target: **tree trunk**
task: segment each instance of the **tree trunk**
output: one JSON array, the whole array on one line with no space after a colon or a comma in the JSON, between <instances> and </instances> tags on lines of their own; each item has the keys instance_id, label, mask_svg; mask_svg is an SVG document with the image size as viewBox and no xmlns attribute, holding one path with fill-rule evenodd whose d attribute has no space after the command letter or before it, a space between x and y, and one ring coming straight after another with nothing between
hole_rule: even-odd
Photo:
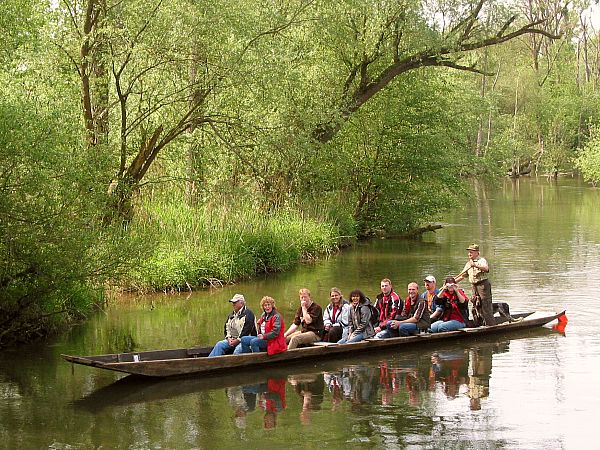
<instances>
[{"instance_id":1,"label":"tree trunk","mask_svg":"<svg viewBox=\"0 0 600 450\"><path fill-rule=\"evenodd\" d=\"M533 20L511 32L507 32L516 19L516 15L510 18L496 30L491 31L489 35L473 40L472 30L477 27L485 0L480 0L452 27L447 36L442 36L442 44L439 48L425 50L399 58L398 55L404 55L397 49L393 50L395 57L382 69L370 74L370 68L382 58L376 57L365 60L364 56L351 67L345 82L344 93L337 108L338 113L334 119L317 125L312 133L316 140L325 143L333 139L348 119L366 103L399 76L409 71L426 67L446 67L479 73L483 72L472 66L461 65L460 61L465 53L501 44L523 35L544 36L549 39L557 39L561 37L537 27L546 22L546 18ZM394 33L385 28L381 34L381 40L376 42L374 54L381 55L380 49L383 44L384 37L388 35L397 36L401 35L401 31ZM400 40L394 38L393 45L400 45ZM395 27L397 22L389 22L389 27Z\"/></svg>"},{"instance_id":2,"label":"tree trunk","mask_svg":"<svg viewBox=\"0 0 600 450\"><path fill-rule=\"evenodd\" d=\"M95 146L108 141L108 98L109 94L108 81L108 71L106 67L106 57L105 53L107 48L105 39L98 31L105 16L106 8L106 0L88 0L86 8L82 33L83 41L80 50L80 68L82 105L88 145Z\"/></svg>"},{"instance_id":3,"label":"tree trunk","mask_svg":"<svg viewBox=\"0 0 600 450\"><path fill-rule=\"evenodd\" d=\"M199 74L199 71L207 66L207 59L200 54L198 45L195 45L192 51L192 59L189 74L189 80L191 88L191 93L189 103L190 110L195 108L198 112L202 107L203 103L203 99L207 91L206 86L207 82L206 77L206 73ZM201 163L201 160L197 145L191 142L188 148L186 158L186 200L189 205L195 205L198 201L200 174L199 168ZM193 134L198 128L201 123L200 115L197 111L194 118L190 122L186 132ZM199 80L201 75L203 79Z\"/></svg>"},{"instance_id":4,"label":"tree trunk","mask_svg":"<svg viewBox=\"0 0 600 450\"><path fill-rule=\"evenodd\" d=\"M478 120L478 127L476 140L475 157L482 157L482 147L483 137L484 129L483 131L484 121L483 112L480 112ZM487 49L484 49L484 53L483 72L485 72L481 75L480 96L483 104L484 102L486 93L487 81L487 77L486 73L488 69L488 53Z\"/></svg>"}]
</instances>

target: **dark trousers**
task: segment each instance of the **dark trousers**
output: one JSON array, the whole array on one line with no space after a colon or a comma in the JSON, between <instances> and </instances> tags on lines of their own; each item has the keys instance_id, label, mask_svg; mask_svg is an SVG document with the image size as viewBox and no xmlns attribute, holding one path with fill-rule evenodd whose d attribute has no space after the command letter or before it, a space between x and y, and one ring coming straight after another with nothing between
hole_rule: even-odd
<instances>
[{"instance_id":1,"label":"dark trousers","mask_svg":"<svg viewBox=\"0 0 600 450\"><path fill-rule=\"evenodd\" d=\"M495 325L495 320L493 316L492 295L490 282L486 279L472 285L473 289L473 304L472 311L474 323L477 326L486 325L488 326Z\"/></svg>"},{"instance_id":2,"label":"dark trousers","mask_svg":"<svg viewBox=\"0 0 600 450\"><path fill-rule=\"evenodd\" d=\"M343 330L341 326L332 326L329 331L325 331L324 337L323 338L323 342L329 342L336 343L342 338Z\"/></svg>"}]
</instances>

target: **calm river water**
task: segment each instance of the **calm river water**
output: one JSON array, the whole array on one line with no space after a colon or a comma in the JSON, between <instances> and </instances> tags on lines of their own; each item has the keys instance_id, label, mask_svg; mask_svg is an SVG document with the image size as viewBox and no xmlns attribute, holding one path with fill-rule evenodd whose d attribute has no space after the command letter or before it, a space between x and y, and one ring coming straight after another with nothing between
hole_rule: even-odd
<instances>
[{"instance_id":1,"label":"calm river water","mask_svg":"<svg viewBox=\"0 0 600 450\"><path fill-rule=\"evenodd\" d=\"M287 273L206 292L168 296L121 299L107 310L54 342L0 353L0 449L102 449L359 448L439 448L574 449L593 442L600 405L600 334L596 310L600 295L600 192L576 180L523 179L486 189L477 185L470 205L447 216L444 229L425 237L423 241L379 240L359 245L330 258ZM407 283L433 273L438 279L460 271L466 259L466 245L478 241L491 266L494 300L510 301L511 311L566 309L569 322L563 334L549 327L477 341L462 341L329 361L318 361L275 369L155 382L132 381L117 374L62 362L59 354L91 354L212 344L221 337L223 321L230 308L229 299L236 292L243 293L256 313L261 295L272 295L289 323L297 304L297 289L308 286L317 302L325 306L330 286L338 286L345 294L357 286L373 297L383 276L391 278L397 291L405 295Z\"/></svg>"}]
</instances>

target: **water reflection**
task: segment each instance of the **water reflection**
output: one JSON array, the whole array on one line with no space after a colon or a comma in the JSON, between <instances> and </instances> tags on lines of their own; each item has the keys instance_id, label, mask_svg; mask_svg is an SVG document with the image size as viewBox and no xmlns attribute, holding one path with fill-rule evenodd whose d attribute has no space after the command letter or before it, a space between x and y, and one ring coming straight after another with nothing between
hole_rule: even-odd
<instances>
[{"instance_id":1,"label":"water reflection","mask_svg":"<svg viewBox=\"0 0 600 450\"><path fill-rule=\"evenodd\" d=\"M319 411L323 402L325 385L324 378L322 373L311 373L313 374L290 375L287 380L301 400L301 410L299 415L300 421L303 425L309 425L311 422L311 415L312 411Z\"/></svg>"},{"instance_id":2,"label":"water reflection","mask_svg":"<svg viewBox=\"0 0 600 450\"><path fill-rule=\"evenodd\" d=\"M424 352L405 353L394 356L368 356L358 364L349 364L343 361L327 361L314 366L293 366L234 374L227 374L211 377L154 381L150 381L127 377L93 392L74 402L74 406L96 414L105 408L158 401L183 396L193 396L205 392L224 392L230 412L231 419L236 428L242 430L260 423L263 429L276 429L281 414L303 426L311 425L316 417L332 413L360 417L379 407L391 408L388 412L402 417L410 410L411 419L427 423L431 420L428 405L439 403L441 394L449 401L465 399L466 410L479 411L482 403L490 394L490 377L492 373L494 355L510 351L510 340L504 339L499 341L479 342L475 345L440 347ZM542 338L554 331L543 329L533 333ZM292 408L287 405L286 396L291 395L294 400ZM260 414L261 420L251 419ZM527 335L534 340L531 332Z\"/></svg>"},{"instance_id":3,"label":"water reflection","mask_svg":"<svg viewBox=\"0 0 600 450\"><path fill-rule=\"evenodd\" d=\"M265 430L275 428L277 424L277 415L286 409L286 379L269 378L265 383L237 386L226 388L226 392L229 403L234 412L234 422L236 427L240 429L245 429L247 425L247 415L256 409L257 405L264 414L263 421L263 427Z\"/></svg>"},{"instance_id":4,"label":"water reflection","mask_svg":"<svg viewBox=\"0 0 600 450\"><path fill-rule=\"evenodd\" d=\"M258 386L251 385L249 386L238 386L226 388L226 394L230 405L234 411L234 422L236 427L242 429L246 428L246 419L247 413L255 410L257 393L259 389Z\"/></svg>"},{"instance_id":5,"label":"water reflection","mask_svg":"<svg viewBox=\"0 0 600 450\"><path fill-rule=\"evenodd\" d=\"M215 290L196 292L187 301L184 295L118 299L107 310L54 342L0 353L0 448L47 448L61 442L63 448L211 448L241 448L267 448L293 447L289 438L307 430L328 448L341 448L364 443L373 448L548 448L548 443L567 449L594 442L594 414L600 407L600 388L595 379L600 365L600 336L589 300L600 277L600 249L599 190L586 187L577 180L559 180L560 186L540 180L506 181L490 190L478 185L463 209L446 215L447 227L421 241L377 240L357 244L352 250L290 271ZM494 298L508 302L515 312L535 310L568 310L570 323L566 338L549 330L520 336L511 335L510 351L492 347L480 350L481 343L444 347L432 342L429 347L376 356L357 355L338 362L321 361L249 373L153 382L127 378L115 383L122 375L63 363L60 353L88 355L117 351L188 347L215 342L222 333L222 320L234 292L241 291L256 305L264 294L274 295L285 317L292 317L297 306L297 288L308 285L320 305L327 304L330 286L339 286L343 292L362 286L373 296L379 280L387 276L402 284L432 273L438 276L456 272L464 263L464 250L473 241L480 241L492 265ZM256 402L245 411L244 432L234 425L241 413L229 400L227 389L245 385L269 384L269 380L280 380L283 405L272 418L265 417L269 390L256 389ZM304 385L317 382L320 373L325 387L317 410L308 402L307 386L298 393L288 378L300 375ZM305 398L310 425L304 425L301 420ZM433 353L438 353L438 366L432 364Z\"/></svg>"},{"instance_id":6,"label":"water reflection","mask_svg":"<svg viewBox=\"0 0 600 450\"><path fill-rule=\"evenodd\" d=\"M433 353L431 357L431 366L429 380L430 389L435 389L438 384L448 399L452 399L456 398L460 390L461 385L466 385L468 378L468 350L458 349L444 351ZM478 350L471 350L476 353ZM491 365L488 370L491 372ZM478 382L474 381L475 385Z\"/></svg>"},{"instance_id":7,"label":"water reflection","mask_svg":"<svg viewBox=\"0 0 600 450\"><path fill-rule=\"evenodd\" d=\"M429 380L430 389L435 389L438 385L449 399L453 399L462 394L469 395L469 408L474 411L481 409L481 400L489 396L489 381L492 370L492 355L509 351L509 342L508 342L493 343L483 346L474 347L464 350L458 349L433 353L431 359L432 365Z\"/></svg>"},{"instance_id":8,"label":"water reflection","mask_svg":"<svg viewBox=\"0 0 600 450\"><path fill-rule=\"evenodd\" d=\"M262 390L259 401L260 406L264 413L263 425L265 429L270 429L275 428L276 424L277 415L286 408L286 379L269 379L266 384L266 390Z\"/></svg>"}]
</instances>

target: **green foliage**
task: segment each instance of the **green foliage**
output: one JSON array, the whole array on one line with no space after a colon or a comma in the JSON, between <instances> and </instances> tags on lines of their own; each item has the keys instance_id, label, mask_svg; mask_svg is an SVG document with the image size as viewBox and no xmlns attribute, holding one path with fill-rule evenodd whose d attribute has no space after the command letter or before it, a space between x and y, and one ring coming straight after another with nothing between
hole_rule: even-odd
<instances>
[{"instance_id":1,"label":"green foliage","mask_svg":"<svg viewBox=\"0 0 600 450\"><path fill-rule=\"evenodd\" d=\"M576 166L581 172L585 179L595 185L600 182L600 129L597 125L591 128L591 134L589 140L579 154L576 160Z\"/></svg>"},{"instance_id":2,"label":"green foliage","mask_svg":"<svg viewBox=\"0 0 600 450\"><path fill-rule=\"evenodd\" d=\"M487 3L471 28L467 21L450 31L477 2L466 0L377 2L292 0L283 2L233 1L64 1L8 0L0 3L0 90L0 277L3 294L1 317L44 317L72 319L86 314L97 298L87 294L105 283L140 290L180 289L223 281L228 282L259 273L286 270L301 260L329 253L349 239L373 233L403 233L438 218L458 201L463 176L483 171L500 174L517 161L531 161L541 168L570 166L574 150L583 144L599 108L591 85L574 81L577 65L572 41L543 41L537 53L530 52L531 35L482 53L454 51L495 35L511 12L508 4ZM444 62L465 69L478 64L499 77L488 76L482 96L481 75L444 68L420 68L423 56L428 65ZM123 228L113 228L100 220L117 216L109 209L121 201L135 218ZM98 8L90 29L84 29L86 6L93 2ZM480 158L473 157L478 130L484 138ZM595 145L593 140L579 158L584 159ZM573 21L561 26L574 36ZM530 69L533 53L537 57L535 70ZM403 60L408 70L393 66ZM106 194L115 185L113 198ZM390 83L376 83L387 76Z\"/></svg>"},{"instance_id":3,"label":"green foliage","mask_svg":"<svg viewBox=\"0 0 600 450\"><path fill-rule=\"evenodd\" d=\"M456 203L461 187L459 175L463 172L467 160L460 146L465 145L464 129L470 117L454 96L450 80L438 72L428 70L402 78L402 82L390 89L386 96L379 97L356 115L336 140L329 144L329 151L323 152L319 167L329 167L327 180L321 180L328 189L344 191L347 196L347 207L357 222L359 234L369 234L373 232L403 233L436 219L444 209Z\"/></svg>"},{"instance_id":4,"label":"green foliage","mask_svg":"<svg viewBox=\"0 0 600 450\"><path fill-rule=\"evenodd\" d=\"M5 97L0 99L0 331L0 346L44 335L59 325L83 318L101 298L103 282L118 277L118 269L128 255L135 255L130 246L140 244L128 238L125 242L122 232L101 226L99 212L106 200L105 195L96 193L95 180L85 154L76 151L78 138L71 135L59 114L39 108L33 103L12 97L5 83Z\"/></svg>"},{"instance_id":5,"label":"green foliage","mask_svg":"<svg viewBox=\"0 0 600 450\"><path fill-rule=\"evenodd\" d=\"M321 220L312 219L296 212L282 209L266 214L256 209L255 205L239 204L213 209L202 207L195 208L183 205L163 202L147 202L144 206L146 213L139 215L130 228L132 233L153 241L155 247L153 254L132 269L126 278L126 284L129 289L144 291L171 289L187 289L198 286L231 282L259 273L282 271L294 266L302 259L311 259L336 250L339 240L338 228Z\"/></svg>"},{"instance_id":6,"label":"green foliage","mask_svg":"<svg viewBox=\"0 0 600 450\"><path fill-rule=\"evenodd\" d=\"M35 45L38 35L44 9L44 3L37 0L5 0L0 3L0 41L2 44L0 47L0 62L7 64L11 64L14 60L14 53L19 51L24 47Z\"/></svg>"},{"instance_id":7,"label":"green foliage","mask_svg":"<svg viewBox=\"0 0 600 450\"><path fill-rule=\"evenodd\" d=\"M481 114L484 140L481 166L493 172L504 173L515 166L528 167L535 173L572 170L574 158L578 149L584 144L589 132L587 124L595 122L600 114L595 76L586 76L584 58L596 43L598 38L588 35L583 41L578 14L559 15L547 23L548 31L553 32L560 28L565 38L556 40L530 36L509 42L502 46L486 49L480 54L486 69L493 74L485 79L485 94L480 100L487 105ZM481 91L482 77L472 78L472 86ZM588 7L584 2L570 5L576 10ZM550 24L553 20L559 20L554 29ZM524 8L535 8L535 4L531 3Z\"/></svg>"}]
</instances>

